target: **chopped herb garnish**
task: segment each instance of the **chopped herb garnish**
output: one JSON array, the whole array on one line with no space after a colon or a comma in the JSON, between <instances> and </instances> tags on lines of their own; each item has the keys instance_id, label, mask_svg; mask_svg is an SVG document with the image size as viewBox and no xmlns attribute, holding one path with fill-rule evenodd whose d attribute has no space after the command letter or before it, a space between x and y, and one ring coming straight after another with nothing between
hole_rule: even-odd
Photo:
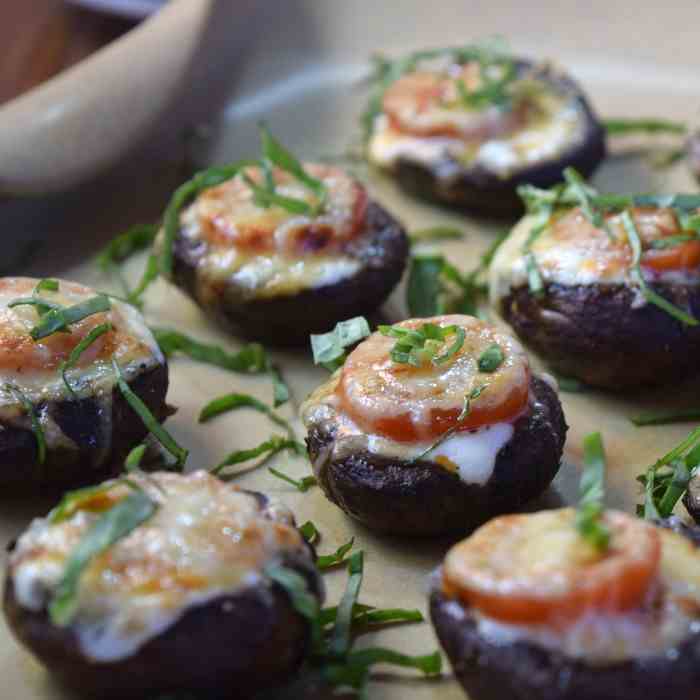
<instances>
[{"instance_id":1,"label":"chopped herb garnish","mask_svg":"<svg viewBox=\"0 0 700 700\"><path fill-rule=\"evenodd\" d=\"M528 279L528 284L530 292L536 297L543 297L545 293L545 286L537 262L533 253L532 252L528 252L525 257L525 262Z\"/></svg>"},{"instance_id":2,"label":"chopped herb garnish","mask_svg":"<svg viewBox=\"0 0 700 700\"><path fill-rule=\"evenodd\" d=\"M49 606L49 615L52 623L60 627L68 626L77 611L77 594L80 577L94 558L109 548L151 517L155 513L157 506L143 491L136 491L128 495L111 508L100 515L86 532L70 554L66 563L63 575L55 591Z\"/></svg>"},{"instance_id":3,"label":"chopped herb garnish","mask_svg":"<svg viewBox=\"0 0 700 700\"><path fill-rule=\"evenodd\" d=\"M311 335L310 339L314 363L325 367L331 371L342 365L346 357L345 350L370 335L370 326L364 317L356 317L351 319L337 323L333 330L325 334Z\"/></svg>"},{"instance_id":4,"label":"chopped herb garnish","mask_svg":"<svg viewBox=\"0 0 700 700\"><path fill-rule=\"evenodd\" d=\"M7 382L4 386L5 390L9 392L19 401L30 420L37 447L37 459L39 464L44 464L46 457L47 448L45 435L36 410L34 406L27 396L15 385Z\"/></svg>"},{"instance_id":5,"label":"chopped herb garnish","mask_svg":"<svg viewBox=\"0 0 700 700\"><path fill-rule=\"evenodd\" d=\"M61 500L50 512L47 517L49 522L53 524L59 523L69 518L82 507L83 504L92 500L98 496L102 496L110 491L118 482L109 482L91 486L89 486L67 492L63 496Z\"/></svg>"},{"instance_id":6,"label":"chopped herb garnish","mask_svg":"<svg viewBox=\"0 0 700 700\"><path fill-rule=\"evenodd\" d=\"M140 444L133 448L129 453L126 458L124 465L127 472L135 471L139 468L144 455L147 448L147 444Z\"/></svg>"},{"instance_id":7,"label":"chopped herb garnish","mask_svg":"<svg viewBox=\"0 0 700 700\"><path fill-rule=\"evenodd\" d=\"M141 419L144 425L149 431L168 452L175 457L178 466L184 465L188 456L188 450L179 446L175 440L157 419L143 401L131 388L125 379L117 362L113 359L112 363L117 379L117 384L122 395L134 411Z\"/></svg>"},{"instance_id":8,"label":"chopped herb garnish","mask_svg":"<svg viewBox=\"0 0 700 700\"><path fill-rule=\"evenodd\" d=\"M111 307L111 303L108 297L102 293L96 296L69 307L53 308L43 315L38 323L30 332L31 337L35 341L51 335L57 332L67 330L69 326L97 313L109 311Z\"/></svg>"},{"instance_id":9,"label":"chopped herb garnish","mask_svg":"<svg viewBox=\"0 0 700 700\"><path fill-rule=\"evenodd\" d=\"M681 443L664 455L646 470L638 479L645 487L645 500L643 506L638 507L638 514L648 519L665 518L671 515L677 502L682 498L686 491L690 480L700 465L700 428L695 428Z\"/></svg>"},{"instance_id":10,"label":"chopped herb garnish","mask_svg":"<svg viewBox=\"0 0 700 700\"><path fill-rule=\"evenodd\" d=\"M305 446L295 440L277 435L273 436L259 445L253 448L235 451L231 453L220 463L209 471L214 474L217 474L226 467L235 465L263 456L262 464L283 450L290 450L299 455L304 455L306 451Z\"/></svg>"},{"instance_id":11,"label":"chopped herb garnish","mask_svg":"<svg viewBox=\"0 0 700 700\"><path fill-rule=\"evenodd\" d=\"M359 603L354 606L353 613L353 622L357 625L375 625L406 622L420 622L424 621L423 613L416 609L410 609L394 608L380 609ZM321 620L323 627L336 621L337 606L324 608L321 612Z\"/></svg>"},{"instance_id":12,"label":"chopped herb garnish","mask_svg":"<svg viewBox=\"0 0 700 700\"><path fill-rule=\"evenodd\" d=\"M478 360L478 368L481 373L493 373L499 368L505 359L505 356L501 347L496 343L492 343L481 355Z\"/></svg>"},{"instance_id":13,"label":"chopped herb garnish","mask_svg":"<svg viewBox=\"0 0 700 700\"><path fill-rule=\"evenodd\" d=\"M70 383L67 376L67 371L75 366L84 352L100 337L112 329L112 324L108 322L94 327L71 351L68 358L61 366L61 372L65 385L70 393L75 397L75 392Z\"/></svg>"},{"instance_id":14,"label":"chopped herb garnish","mask_svg":"<svg viewBox=\"0 0 700 700\"><path fill-rule=\"evenodd\" d=\"M606 464L602 438L600 433L591 433L584 438L584 455L583 472L580 484L580 499L576 516L576 525L581 535L595 548L603 551L607 549L610 538L610 531L603 521L604 507L604 488Z\"/></svg>"},{"instance_id":15,"label":"chopped herb garnish","mask_svg":"<svg viewBox=\"0 0 700 700\"><path fill-rule=\"evenodd\" d=\"M198 419L200 423L206 422L226 412L243 408L249 408L264 414L273 422L287 430L289 435L293 436L294 432L289 422L273 410L270 406L250 395L236 393L232 393L216 398L204 406L201 411Z\"/></svg>"},{"instance_id":16,"label":"chopped herb garnish","mask_svg":"<svg viewBox=\"0 0 700 700\"><path fill-rule=\"evenodd\" d=\"M273 404L274 408L278 408L288 402L290 398L290 394L288 386L284 380L280 370L276 365L269 365L269 371L273 386Z\"/></svg>"},{"instance_id":17,"label":"chopped herb garnish","mask_svg":"<svg viewBox=\"0 0 700 700\"><path fill-rule=\"evenodd\" d=\"M319 532L315 525L312 521L307 521L298 528L303 537L308 543L312 543L320 537Z\"/></svg>"},{"instance_id":18,"label":"chopped herb garnish","mask_svg":"<svg viewBox=\"0 0 700 700\"><path fill-rule=\"evenodd\" d=\"M562 172L568 185L571 193L578 203L584 214L591 224L597 228L605 231L611 239L615 240L602 213L594 204L594 199L597 193L593 188L589 186L575 169L568 167Z\"/></svg>"},{"instance_id":19,"label":"chopped herb garnish","mask_svg":"<svg viewBox=\"0 0 700 700\"><path fill-rule=\"evenodd\" d=\"M621 220L627 234L628 240L633 252L633 258L631 268L632 277L639 287L643 295L648 302L655 305L685 325L692 326L698 325L698 320L656 293L650 288L644 278L641 266L642 243L634 221L628 210L624 210L621 215Z\"/></svg>"},{"instance_id":20,"label":"chopped herb garnish","mask_svg":"<svg viewBox=\"0 0 700 700\"><path fill-rule=\"evenodd\" d=\"M276 477L294 486L299 492L305 492L317 484L317 480L315 476L311 475L302 477L301 479L296 479L274 468L269 468L268 471Z\"/></svg>"},{"instance_id":21,"label":"chopped herb garnish","mask_svg":"<svg viewBox=\"0 0 700 700\"><path fill-rule=\"evenodd\" d=\"M180 352L194 360L213 365L232 371L242 373L261 373L267 371L268 361L264 348L259 344L255 343L248 344L235 354L228 353L219 346L202 343L174 330L166 328L151 328L155 338L162 352L168 357Z\"/></svg>"},{"instance_id":22,"label":"chopped herb garnish","mask_svg":"<svg viewBox=\"0 0 700 700\"><path fill-rule=\"evenodd\" d=\"M152 224L138 224L112 239L109 243L98 255L96 260L99 266L103 271L107 271L113 266L124 261L137 252L149 247L155 239L159 229L158 225Z\"/></svg>"},{"instance_id":23,"label":"chopped herb garnish","mask_svg":"<svg viewBox=\"0 0 700 700\"><path fill-rule=\"evenodd\" d=\"M406 300L410 315L414 317L430 317L443 314L445 310L445 306L443 298L444 291L442 278L445 262L443 255L423 255L411 257L406 293Z\"/></svg>"},{"instance_id":24,"label":"chopped herb garnish","mask_svg":"<svg viewBox=\"0 0 700 700\"><path fill-rule=\"evenodd\" d=\"M409 239L412 244L416 244L431 241L429 242L444 240L459 240L464 238L464 231L458 228L449 226L434 226L409 232Z\"/></svg>"},{"instance_id":25,"label":"chopped herb garnish","mask_svg":"<svg viewBox=\"0 0 700 700\"><path fill-rule=\"evenodd\" d=\"M154 254L150 254L147 260L141 279L135 288L128 292L127 301L133 305L141 306L141 298L143 294L150 285L153 282L159 277L159 260L158 256Z\"/></svg>"},{"instance_id":26,"label":"chopped herb garnish","mask_svg":"<svg viewBox=\"0 0 700 700\"><path fill-rule=\"evenodd\" d=\"M660 119L648 118L635 118L625 119L620 118L616 119L607 119L603 121L604 128L608 134L613 136L622 135L644 133L648 134L665 133L681 135L687 133L687 126L683 123Z\"/></svg>"},{"instance_id":27,"label":"chopped herb garnish","mask_svg":"<svg viewBox=\"0 0 700 700\"><path fill-rule=\"evenodd\" d=\"M51 278L44 278L39 281L35 287L33 294L36 295L43 291L54 292L59 291L59 284L58 280Z\"/></svg>"},{"instance_id":28,"label":"chopped herb garnish","mask_svg":"<svg viewBox=\"0 0 700 700\"><path fill-rule=\"evenodd\" d=\"M12 300L7 304L8 308L13 308L19 306L23 306L27 305L36 307L37 313L41 316L52 310L58 310L64 308L59 304L37 297L21 297Z\"/></svg>"},{"instance_id":29,"label":"chopped herb garnish","mask_svg":"<svg viewBox=\"0 0 700 700\"><path fill-rule=\"evenodd\" d=\"M429 363L436 365L444 364L462 349L465 339L465 332L463 328L455 325L441 326L431 323L425 323L415 329L407 329L397 325L393 326L382 325L378 326L378 330L382 335L395 338L397 341L390 352L390 357L395 363L408 364L419 367ZM440 353L446 343L454 335L454 339L444 352Z\"/></svg>"},{"instance_id":30,"label":"chopped herb garnish","mask_svg":"<svg viewBox=\"0 0 700 700\"><path fill-rule=\"evenodd\" d=\"M630 419L633 424L639 427L657 425L664 425L674 423L695 421L700 420L700 408L695 408L684 410L674 410L662 412L651 412L639 415Z\"/></svg>"},{"instance_id":31,"label":"chopped herb garnish","mask_svg":"<svg viewBox=\"0 0 700 700\"><path fill-rule=\"evenodd\" d=\"M300 215L311 216L315 214L313 207L307 201L281 195L255 183L248 175L244 173L243 178L245 182L252 191L254 195L254 200L257 205L265 208L275 206L286 210L291 213Z\"/></svg>"},{"instance_id":32,"label":"chopped herb garnish","mask_svg":"<svg viewBox=\"0 0 700 700\"><path fill-rule=\"evenodd\" d=\"M351 631L354 607L357 602L363 578L363 551L357 551L348 558L348 570L349 576L345 591L339 604L334 627L328 645L328 652L331 657L342 659L347 655L351 644Z\"/></svg>"},{"instance_id":33,"label":"chopped herb garnish","mask_svg":"<svg viewBox=\"0 0 700 700\"><path fill-rule=\"evenodd\" d=\"M678 234L680 235L671 236L651 241L650 247L654 249L666 249L675 247L683 243L693 240L697 240L698 238L697 234Z\"/></svg>"},{"instance_id":34,"label":"chopped herb garnish","mask_svg":"<svg viewBox=\"0 0 700 700\"><path fill-rule=\"evenodd\" d=\"M349 540L349 541L337 548L335 552L329 555L322 555L317 557L316 565L320 570L324 570L340 564L346 562L346 556L352 548L354 544L354 537Z\"/></svg>"}]
</instances>

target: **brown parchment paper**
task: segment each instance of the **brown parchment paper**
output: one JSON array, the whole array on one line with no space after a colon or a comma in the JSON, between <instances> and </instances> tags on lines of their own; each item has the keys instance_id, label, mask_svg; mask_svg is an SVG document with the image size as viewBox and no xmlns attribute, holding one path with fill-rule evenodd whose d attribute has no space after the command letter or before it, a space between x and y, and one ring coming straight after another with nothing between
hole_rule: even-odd
<instances>
[{"instance_id":1,"label":"brown parchment paper","mask_svg":"<svg viewBox=\"0 0 700 700\"><path fill-rule=\"evenodd\" d=\"M559 45L566 47L566 65L585 83L600 113L611 115L647 114L689 120L695 116L700 92L691 91L687 46L674 64L674 53L665 43L660 49L665 61L657 65L646 60L655 31L642 11L625 25L620 10L612 14L619 23L612 28L602 16L592 19L582 5L568 16L560 4L535 3L535 11L542 22L554 12L556 24L528 22L520 33L520 4L492 3L506 13L499 19L481 14L474 29L467 16L479 3L461 3L456 24L449 15L430 17L451 40L510 30L527 53L555 55ZM376 46L397 47L396 31L405 46L437 45L436 24L426 23L426 7L408 1L385 13L364 35L351 9L369 11L370 3L343 3L344 28L332 23L327 5L340 9L341 3L298 3L322 25L327 24L326 40L306 49L311 66L305 74L313 89L276 93L276 98L236 112L244 100L235 102L209 155L213 161L248 156L258 147L251 137L255 118L272 112L271 125L282 138L306 155L340 151L354 131L360 91L356 84L356 65ZM639 498L635 475L689 432L692 424L636 429L627 418L645 409L688 406L697 401L699 383L690 382L629 398L617 397L594 391L560 395L570 427L562 469L549 492L534 507L552 507L575 498L583 435L596 429L603 432L608 459L608 502L613 506L632 509ZM361 601L374 605L426 609L427 580L453 539L419 540L378 536L348 519L315 488L302 495L261 468L241 475L237 483L278 496L294 509L299 523L313 519L323 535L318 551L328 553L352 536L367 556ZM256 445L278 429L256 412L238 411L201 426L195 421L200 408L211 398L234 390L271 402L270 379L235 374L178 357L172 360L169 402L179 408L167 425L179 442L190 449L189 469L213 466L229 451ZM408 230L439 224L461 225L465 240L434 245L463 269L470 269L502 226L441 210L407 199L385 178L358 168L358 174L368 178L373 194L404 220ZM624 142L593 180L602 190L695 190L683 165L655 172L644 157L635 154L634 142ZM15 700L56 700L69 697L33 659L15 643L0 620L0 697ZM150 324L175 327L205 342L219 343L233 352L241 342L217 329L177 290L160 281L149 291L146 312ZM369 697L388 700L455 700L464 696L446 665L442 679L426 681L410 671L380 670L372 682ZM28 267L28 274L57 275L108 289L109 283L85 257L85 249L64 239L57 255L46 253ZM328 373L312 365L308 350L272 352L290 386L294 400L279 411L292 420L300 438L304 434L294 409ZM428 622L419 625L401 626L361 638L360 645L386 644L411 654L432 652L438 645ZM27 525L31 517L44 514L52 504L38 494L36 501L0 503L0 542L5 546ZM341 36L351 43L354 53L336 62L337 73L319 80L317 74L338 51ZM270 463L298 476L310 473L307 461L283 455ZM336 601L346 582L344 570L326 573L327 600ZM384 307L383 314L390 322L405 317L402 286ZM111 212L91 210L89 225L98 233L113 229ZM618 37L633 49L629 62L620 48L599 53L597 40ZM255 64L242 82L254 97L256 80L272 73L265 63ZM144 258L129 261L126 276L137 280ZM582 31L587 43L577 46L569 31ZM554 26L567 32L563 40L548 35ZM410 12L420 12L421 21L410 22ZM281 32L284 16L269 30ZM649 41L641 49L637 29ZM681 3L687 23L691 6ZM66 206L76 208L84 205L74 198ZM674 42L671 28L664 36ZM446 3L455 13L458 3ZM72 217L62 209L58 216Z\"/></svg>"}]
</instances>

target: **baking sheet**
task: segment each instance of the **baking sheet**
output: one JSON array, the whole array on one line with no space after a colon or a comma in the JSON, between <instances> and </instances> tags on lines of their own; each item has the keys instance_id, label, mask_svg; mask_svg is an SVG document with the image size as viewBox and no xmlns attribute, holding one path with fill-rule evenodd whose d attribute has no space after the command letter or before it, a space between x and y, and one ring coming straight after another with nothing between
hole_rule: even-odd
<instances>
[{"instance_id":1,"label":"baking sheet","mask_svg":"<svg viewBox=\"0 0 700 700\"><path fill-rule=\"evenodd\" d=\"M381 8L365 0L316 2L277 3L266 19L264 38L235 70L230 104L201 155L210 162L234 159L256 153L255 120L266 117L275 134L306 157L339 154L356 134L368 53L379 47L394 50L449 44L499 33L512 37L513 49L534 56L556 56L584 84L600 114L614 116L646 115L691 120L697 116L700 88L689 31L696 25L697 4L689 2L666 8L663 30L651 18L652 4L636 3L634 15L625 9L626 3L592 3L574 10L575 3L535 3L525 11L520 3L490 2L488 14L479 3L442 2L439 13L416 2L387 3ZM640 496L634 478L644 466L688 433L691 424L636 429L627 418L649 408L689 405L698 395L698 382L623 399L592 391L561 396L570 429L562 468L552 488L535 507L555 506L575 498L583 436L594 429L603 431L609 464L608 502L631 510ZM352 536L367 556L361 601L380 606L426 608L427 578L451 543L449 539L418 540L377 536L347 518L315 488L302 495L261 469L241 475L237 483L278 496L295 510L299 523L313 519L323 535L319 551L327 554ZM269 379L239 375L177 357L172 360L169 401L180 410L167 424L179 442L190 449L189 468L211 467L230 451L256 445L277 430L258 413L240 411L200 426L195 421L200 408L211 398L234 390L272 401ZM402 195L386 178L358 167L374 195L403 220L409 230L439 224L458 225L465 230L465 240L435 245L464 270L471 268L502 226L423 205ZM696 190L683 165L655 172L628 142L603 166L593 181L601 190ZM235 350L241 343L217 329L179 291L159 281L149 294L145 310L150 324L175 327L201 340ZM21 700L69 698L11 638L0 621L0 673L4 690L0 696ZM370 697L387 700L455 700L464 696L446 668L442 679L425 681L410 671L383 671L371 682ZM290 385L294 401L279 410L304 435L294 409L328 373L312 366L308 350L271 352ZM85 256L85 247L61 246L65 264L54 255L42 257L21 272L72 278L104 289L108 286ZM411 654L431 652L438 646L429 623L395 628L361 638L360 645L386 644ZM0 536L3 546L16 536L34 515L44 514L51 504L39 498L32 502L3 503L0 509ZM310 472L307 462L284 455L270 463L297 477ZM403 288L398 289L382 311L389 322L404 318ZM329 601L336 601L347 579L344 570L325 574ZM91 221L97 234L114 227L106 214ZM126 275L135 281L144 260L130 261Z\"/></svg>"}]
</instances>

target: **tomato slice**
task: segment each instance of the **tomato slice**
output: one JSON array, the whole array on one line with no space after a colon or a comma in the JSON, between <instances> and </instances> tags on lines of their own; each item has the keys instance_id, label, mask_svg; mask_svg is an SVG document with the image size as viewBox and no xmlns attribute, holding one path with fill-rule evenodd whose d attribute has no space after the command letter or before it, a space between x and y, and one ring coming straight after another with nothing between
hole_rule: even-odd
<instances>
[{"instance_id":1,"label":"tomato slice","mask_svg":"<svg viewBox=\"0 0 700 700\"><path fill-rule=\"evenodd\" d=\"M690 270L697 269L700 265L700 240L690 240L670 248L660 249L648 249L643 254L641 262L644 267L660 272L672 270Z\"/></svg>"},{"instance_id":2,"label":"tomato slice","mask_svg":"<svg viewBox=\"0 0 700 700\"><path fill-rule=\"evenodd\" d=\"M564 627L588 612L618 613L640 606L659 570L661 555L661 540L657 527L624 513L609 510L604 516L611 533L610 547L602 553L582 538L575 526L575 510L568 508L529 514L509 515L492 520L453 548L446 557L443 573L446 594L459 598L485 615L504 622L519 624L543 624L553 627Z\"/></svg>"},{"instance_id":3,"label":"tomato slice","mask_svg":"<svg viewBox=\"0 0 700 700\"><path fill-rule=\"evenodd\" d=\"M397 340L375 333L359 345L346 360L336 390L339 402L345 413L363 430L401 442L416 442L436 439L450 429L471 430L485 425L514 420L526 407L529 395L530 371L528 359L522 347L514 338L475 318L461 315L449 315L425 319L412 319L396 325L406 329L418 329L425 323L432 323L441 327L456 325L465 329L465 339L461 349L446 362L438 365L429 363L420 367L394 362L389 354ZM499 345L503 354L503 361L495 371L487 373L479 371L478 361L483 352L492 345ZM470 401L470 412L460 421L465 399L477 388L481 388L480 396ZM448 346L452 341L451 337L445 341Z\"/></svg>"}]
</instances>

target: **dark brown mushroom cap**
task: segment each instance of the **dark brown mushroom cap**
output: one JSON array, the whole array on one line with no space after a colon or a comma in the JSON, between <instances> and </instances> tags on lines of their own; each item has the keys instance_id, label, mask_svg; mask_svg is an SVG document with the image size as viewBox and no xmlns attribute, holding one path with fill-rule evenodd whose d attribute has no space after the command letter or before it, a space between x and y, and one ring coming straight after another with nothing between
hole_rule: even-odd
<instances>
[{"instance_id":1,"label":"dark brown mushroom cap","mask_svg":"<svg viewBox=\"0 0 700 700\"><path fill-rule=\"evenodd\" d=\"M514 423L514 434L498 453L493 473L485 486L465 484L457 475L430 461L411 463L362 451L337 459L331 456L337 430L333 421L311 427L307 439L309 455L320 485L328 498L348 514L372 529L386 533L421 536L471 529L494 515L516 509L544 492L558 471L567 428L557 393L544 381L534 376L531 380L531 400L527 411Z\"/></svg>"}]
</instances>

